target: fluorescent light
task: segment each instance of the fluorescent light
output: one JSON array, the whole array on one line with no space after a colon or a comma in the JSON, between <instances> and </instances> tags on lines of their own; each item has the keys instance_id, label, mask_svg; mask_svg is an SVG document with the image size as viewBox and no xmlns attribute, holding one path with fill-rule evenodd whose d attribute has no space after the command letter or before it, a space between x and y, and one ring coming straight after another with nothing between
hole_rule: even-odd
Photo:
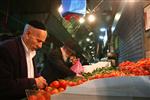
<instances>
[{"instance_id":1,"label":"fluorescent light","mask_svg":"<svg viewBox=\"0 0 150 100\"><path fill-rule=\"evenodd\" d=\"M121 13L117 13L115 16L115 21L118 21L120 19L121 15Z\"/></svg>"},{"instance_id":2,"label":"fluorescent light","mask_svg":"<svg viewBox=\"0 0 150 100\"><path fill-rule=\"evenodd\" d=\"M91 32L90 31L89 36L93 35L93 32Z\"/></svg>"},{"instance_id":3,"label":"fluorescent light","mask_svg":"<svg viewBox=\"0 0 150 100\"><path fill-rule=\"evenodd\" d=\"M106 28L100 28L101 33L102 32L105 32L106 30Z\"/></svg>"},{"instance_id":4,"label":"fluorescent light","mask_svg":"<svg viewBox=\"0 0 150 100\"><path fill-rule=\"evenodd\" d=\"M115 29L115 26L112 26L111 29L112 34Z\"/></svg>"},{"instance_id":5,"label":"fluorescent light","mask_svg":"<svg viewBox=\"0 0 150 100\"><path fill-rule=\"evenodd\" d=\"M103 40L104 37L103 36L99 36L99 39Z\"/></svg>"}]
</instances>

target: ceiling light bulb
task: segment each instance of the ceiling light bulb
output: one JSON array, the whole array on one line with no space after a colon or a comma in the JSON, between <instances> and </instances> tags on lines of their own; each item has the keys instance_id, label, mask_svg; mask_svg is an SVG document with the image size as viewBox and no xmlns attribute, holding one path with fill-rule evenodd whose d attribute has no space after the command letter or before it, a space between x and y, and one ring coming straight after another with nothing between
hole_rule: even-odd
<instances>
[{"instance_id":1,"label":"ceiling light bulb","mask_svg":"<svg viewBox=\"0 0 150 100\"><path fill-rule=\"evenodd\" d=\"M86 41L89 42L90 40L90 38L86 38Z\"/></svg>"},{"instance_id":2,"label":"ceiling light bulb","mask_svg":"<svg viewBox=\"0 0 150 100\"><path fill-rule=\"evenodd\" d=\"M99 36L99 39L103 40L105 38L103 36Z\"/></svg>"},{"instance_id":3,"label":"ceiling light bulb","mask_svg":"<svg viewBox=\"0 0 150 100\"><path fill-rule=\"evenodd\" d=\"M83 17L79 19L79 21L81 24L85 22L85 19Z\"/></svg>"},{"instance_id":4,"label":"ceiling light bulb","mask_svg":"<svg viewBox=\"0 0 150 100\"><path fill-rule=\"evenodd\" d=\"M100 28L101 33L102 32L105 32L106 30L106 28Z\"/></svg>"},{"instance_id":5,"label":"ceiling light bulb","mask_svg":"<svg viewBox=\"0 0 150 100\"><path fill-rule=\"evenodd\" d=\"M93 46L89 46L90 50L92 47Z\"/></svg>"},{"instance_id":6,"label":"ceiling light bulb","mask_svg":"<svg viewBox=\"0 0 150 100\"><path fill-rule=\"evenodd\" d=\"M89 22L94 22L95 20L95 16L91 14L91 16L90 14L88 18Z\"/></svg>"},{"instance_id":7,"label":"ceiling light bulb","mask_svg":"<svg viewBox=\"0 0 150 100\"><path fill-rule=\"evenodd\" d=\"M61 13L63 12L63 8L61 4L59 8L58 7L58 12Z\"/></svg>"},{"instance_id":8,"label":"ceiling light bulb","mask_svg":"<svg viewBox=\"0 0 150 100\"><path fill-rule=\"evenodd\" d=\"M82 41L79 41L78 44L81 45L82 43Z\"/></svg>"}]
</instances>

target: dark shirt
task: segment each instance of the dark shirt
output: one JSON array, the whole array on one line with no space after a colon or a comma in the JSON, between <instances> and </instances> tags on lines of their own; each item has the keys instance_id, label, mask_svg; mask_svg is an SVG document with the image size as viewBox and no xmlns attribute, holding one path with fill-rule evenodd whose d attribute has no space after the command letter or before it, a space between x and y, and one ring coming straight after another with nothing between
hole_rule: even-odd
<instances>
[{"instance_id":1,"label":"dark shirt","mask_svg":"<svg viewBox=\"0 0 150 100\"><path fill-rule=\"evenodd\" d=\"M44 66L43 71L42 69L41 75L47 80L48 84L55 80L59 79L63 79L69 77L74 77L76 74L72 71L70 69L71 66L70 63L64 61L62 55L60 48L57 48L59 49L51 50L50 55L49 53L47 60L48 58L48 65L46 66Z\"/></svg>"},{"instance_id":2,"label":"dark shirt","mask_svg":"<svg viewBox=\"0 0 150 100\"><path fill-rule=\"evenodd\" d=\"M32 78L27 78L27 66L25 53L24 48L21 41L21 40L20 36L19 38L15 38L13 39L7 40L4 42L0 44L0 92L0 98L4 98L4 100L18 100L22 98L26 97L25 90L26 89L31 89L35 84L35 80ZM35 71L34 72L36 78L38 75L36 70L34 67Z\"/></svg>"}]
</instances>

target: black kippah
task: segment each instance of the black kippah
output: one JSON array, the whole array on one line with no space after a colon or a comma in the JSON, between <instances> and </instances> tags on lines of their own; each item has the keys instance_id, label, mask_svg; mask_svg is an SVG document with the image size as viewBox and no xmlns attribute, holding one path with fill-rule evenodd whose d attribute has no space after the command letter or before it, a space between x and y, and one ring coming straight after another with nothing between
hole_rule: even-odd
<instances>
[{"instance_id":1,"label":"black kippah","mask_svg":"<svg viewBox=\"0 0 150 100\"><path fill-rule=\"evenodd\" d=\"M41 22L36 20L31 20L33 21L29 21L28 24L34 27L39 29L46 30L46 26Z\"/></svg>"}]
</instances>

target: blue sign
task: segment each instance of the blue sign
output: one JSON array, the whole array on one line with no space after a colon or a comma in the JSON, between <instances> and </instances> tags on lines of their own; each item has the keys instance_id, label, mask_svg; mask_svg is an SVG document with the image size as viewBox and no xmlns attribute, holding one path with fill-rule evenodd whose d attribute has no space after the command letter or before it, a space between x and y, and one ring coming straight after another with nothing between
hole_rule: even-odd
<instances>
[{"instance_id":1,"label":"blue sign","mask_svg":"<svg viewBox=\"0 0 150 100\"><path fill-rule=\"evenodd\" d=\"M86 14L86 0L61 0L63 10L62 15L63 16L64 16L71 13L76 14L82 15L82 16Z\"/></svg>"}]
</instances>

